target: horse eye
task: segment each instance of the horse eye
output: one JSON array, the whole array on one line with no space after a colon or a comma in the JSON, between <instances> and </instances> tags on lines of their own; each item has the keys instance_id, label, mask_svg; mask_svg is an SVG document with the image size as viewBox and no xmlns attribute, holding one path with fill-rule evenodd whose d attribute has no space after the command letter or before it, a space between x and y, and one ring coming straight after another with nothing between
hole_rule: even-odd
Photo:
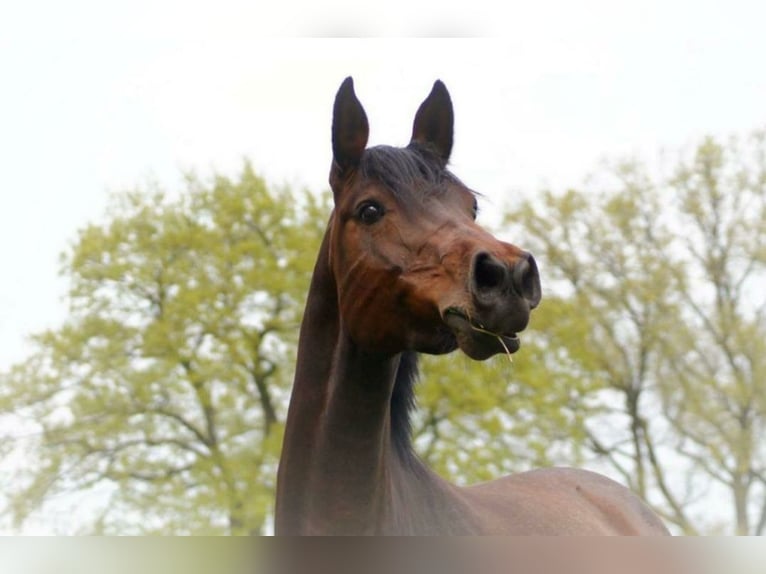
<instances>
[{"instance_id":1,"label":"horse eye","mask_svg":"<svg viewBox=\"0 0 766 574\"><path fill-rule=\"evenodd\" d=\"M376 202L372 201L363 202L358 208L357 213L358 219L363 223L367 225L374 224L382 218L384 214L384 210L382 206Z\"/></svg>"},{"instance_id":2,"label":"horse eye","mask_svg":"<svg viewBox=\"0 0 766 574\"><path fill-rule=\"evenodd\" d=\"M472 214L473 212L473 219L476 220L479 210L478 200L474 199L473 205L473 209Z\"/></svg>"}]
</instances>

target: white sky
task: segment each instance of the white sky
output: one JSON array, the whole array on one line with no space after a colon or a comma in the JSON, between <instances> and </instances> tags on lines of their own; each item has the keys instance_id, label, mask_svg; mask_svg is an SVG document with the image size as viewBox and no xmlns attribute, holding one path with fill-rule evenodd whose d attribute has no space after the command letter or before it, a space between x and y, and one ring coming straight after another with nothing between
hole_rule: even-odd
<instances>
[{"instance_id":1,"label":"white sky","mask_svg":"<svg viewBox=\"0 0 766 574\"><path fill-rule=\"evenodd\" d=\"M766 124L765 5L761 2L650 1L506 2L504 13L475 1L447 12L435 1L411 6L387 2L371 8L341 6L339 2L300 4L279 1L279 8L265 9L262 2L219 0L211 3L146 1L28 1L3 3L0 9L0 334L0 370L25 355L24 335L55 325L65 316L64 281L57 277L58 256L85 223L100 219L110 193L156 179L172 189L184 169L236 171L247 156L270 181L297 183L316 190L324 188L330 158L329 133L332 98L342 78L351 74L371 122L371 143L406 144L413 114L437 77L447 82L456 110L456 139L452 165L458 176L498 205L542 185L577 185L601 158L637 152L651 157L660 147L686 145L701 135L747 131ZM433 40L324 40L263 38L263 34L494 35L494 39Z\"/></svg>"}]
</instances>

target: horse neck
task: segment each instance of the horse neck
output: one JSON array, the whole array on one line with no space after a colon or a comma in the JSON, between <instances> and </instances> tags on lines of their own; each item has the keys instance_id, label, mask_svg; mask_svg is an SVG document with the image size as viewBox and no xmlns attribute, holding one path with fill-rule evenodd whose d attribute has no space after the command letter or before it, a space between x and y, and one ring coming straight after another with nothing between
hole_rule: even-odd
<instances>
[{"instance_id":1,"label":"horse neck","mask_svg":"<svg viewBox=\"0 0 766 574\"><path fill-rule=\"evenodd\" d=\"M399 359L372 356L359 350L344 334L342 327L330 377L326 406L317 433L310 489L314 497L309 502L308 513L311 530L318 533L349 534L367 534L379 532L388 518L389 504L394 488L395 468L399 462L392 447L390 407L392 390Z\"/></svg>"},{"instance_id":2,"label":"horse neck","mask_svg":"<svg viewBox=\"0 0 766 574\"><path fill-rule=\"evenodd\" d=\"M339 317L336 284L330 270L328 240L326 236L317 260L301 329L293 390L287 420L278 478L276 518L277 534L295 534L326 530L361 533L375 527L383 518L385 498L390 495L390 464L395 455L390 436L390 403L399 357L378 356L360 351L345 334Z\"/></svg>"}]
</instances>

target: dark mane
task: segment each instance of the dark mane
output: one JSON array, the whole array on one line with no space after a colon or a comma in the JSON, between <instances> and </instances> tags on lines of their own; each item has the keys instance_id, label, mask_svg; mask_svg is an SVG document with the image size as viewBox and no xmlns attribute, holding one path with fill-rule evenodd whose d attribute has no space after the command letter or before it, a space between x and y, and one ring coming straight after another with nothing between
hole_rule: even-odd
<instances>
[{"instance_id":1,"label":"dark mane","mask_svg":"<svg viewBox=\"0 0 766 574\"><path fill-rule=\"evenodd\" d=\"M447 169L443 161L426 147L414 143L405 148L381 145L366 149L362 157L359 166L361 174L364 178L379 181L399 198L412 197L412 194L402 193L413 190L416 185L419 193L436 193L442 189L445 182L459 183L458 179Z\"/></svg>"},{"instance_id":2,"label":"dark mane","mask_svg":"<svg viewBox=\"0 0 766 574\"><path fill-rule=\"evenodd\" d=\"M418 354L413 351L406 351L402 353L399 366L397 370L390 407L391 411L391 433L393 444L401 456L405 460L413 454L411 436L411 424L410 415L416 404L414 389L419 373L418 368Z\"/></svg>"}]
</instances>

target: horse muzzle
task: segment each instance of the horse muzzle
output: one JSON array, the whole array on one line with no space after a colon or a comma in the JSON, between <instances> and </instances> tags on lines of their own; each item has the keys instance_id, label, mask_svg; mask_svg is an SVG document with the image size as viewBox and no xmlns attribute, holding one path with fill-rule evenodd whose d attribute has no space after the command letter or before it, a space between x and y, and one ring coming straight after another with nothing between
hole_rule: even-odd
<instances>
[{"instance_id":1,"label":"horse muzzle","mask_svg":"<svg viewBox=\"0 0 766 574\"><path fill-rule=\"evenodd\" d=\"M454 335L461 350L473 359L482 360L500 352L514 353L521 347L517 333L525 329L529 321L530 313L540 302L541 290L539 274L535 260L531 254L523 252L510 263L486 251L479 251L472 257L468 282L470 299L470 306L451 305L442 311L442 319Z\"/></svg>"}]
</instances>

